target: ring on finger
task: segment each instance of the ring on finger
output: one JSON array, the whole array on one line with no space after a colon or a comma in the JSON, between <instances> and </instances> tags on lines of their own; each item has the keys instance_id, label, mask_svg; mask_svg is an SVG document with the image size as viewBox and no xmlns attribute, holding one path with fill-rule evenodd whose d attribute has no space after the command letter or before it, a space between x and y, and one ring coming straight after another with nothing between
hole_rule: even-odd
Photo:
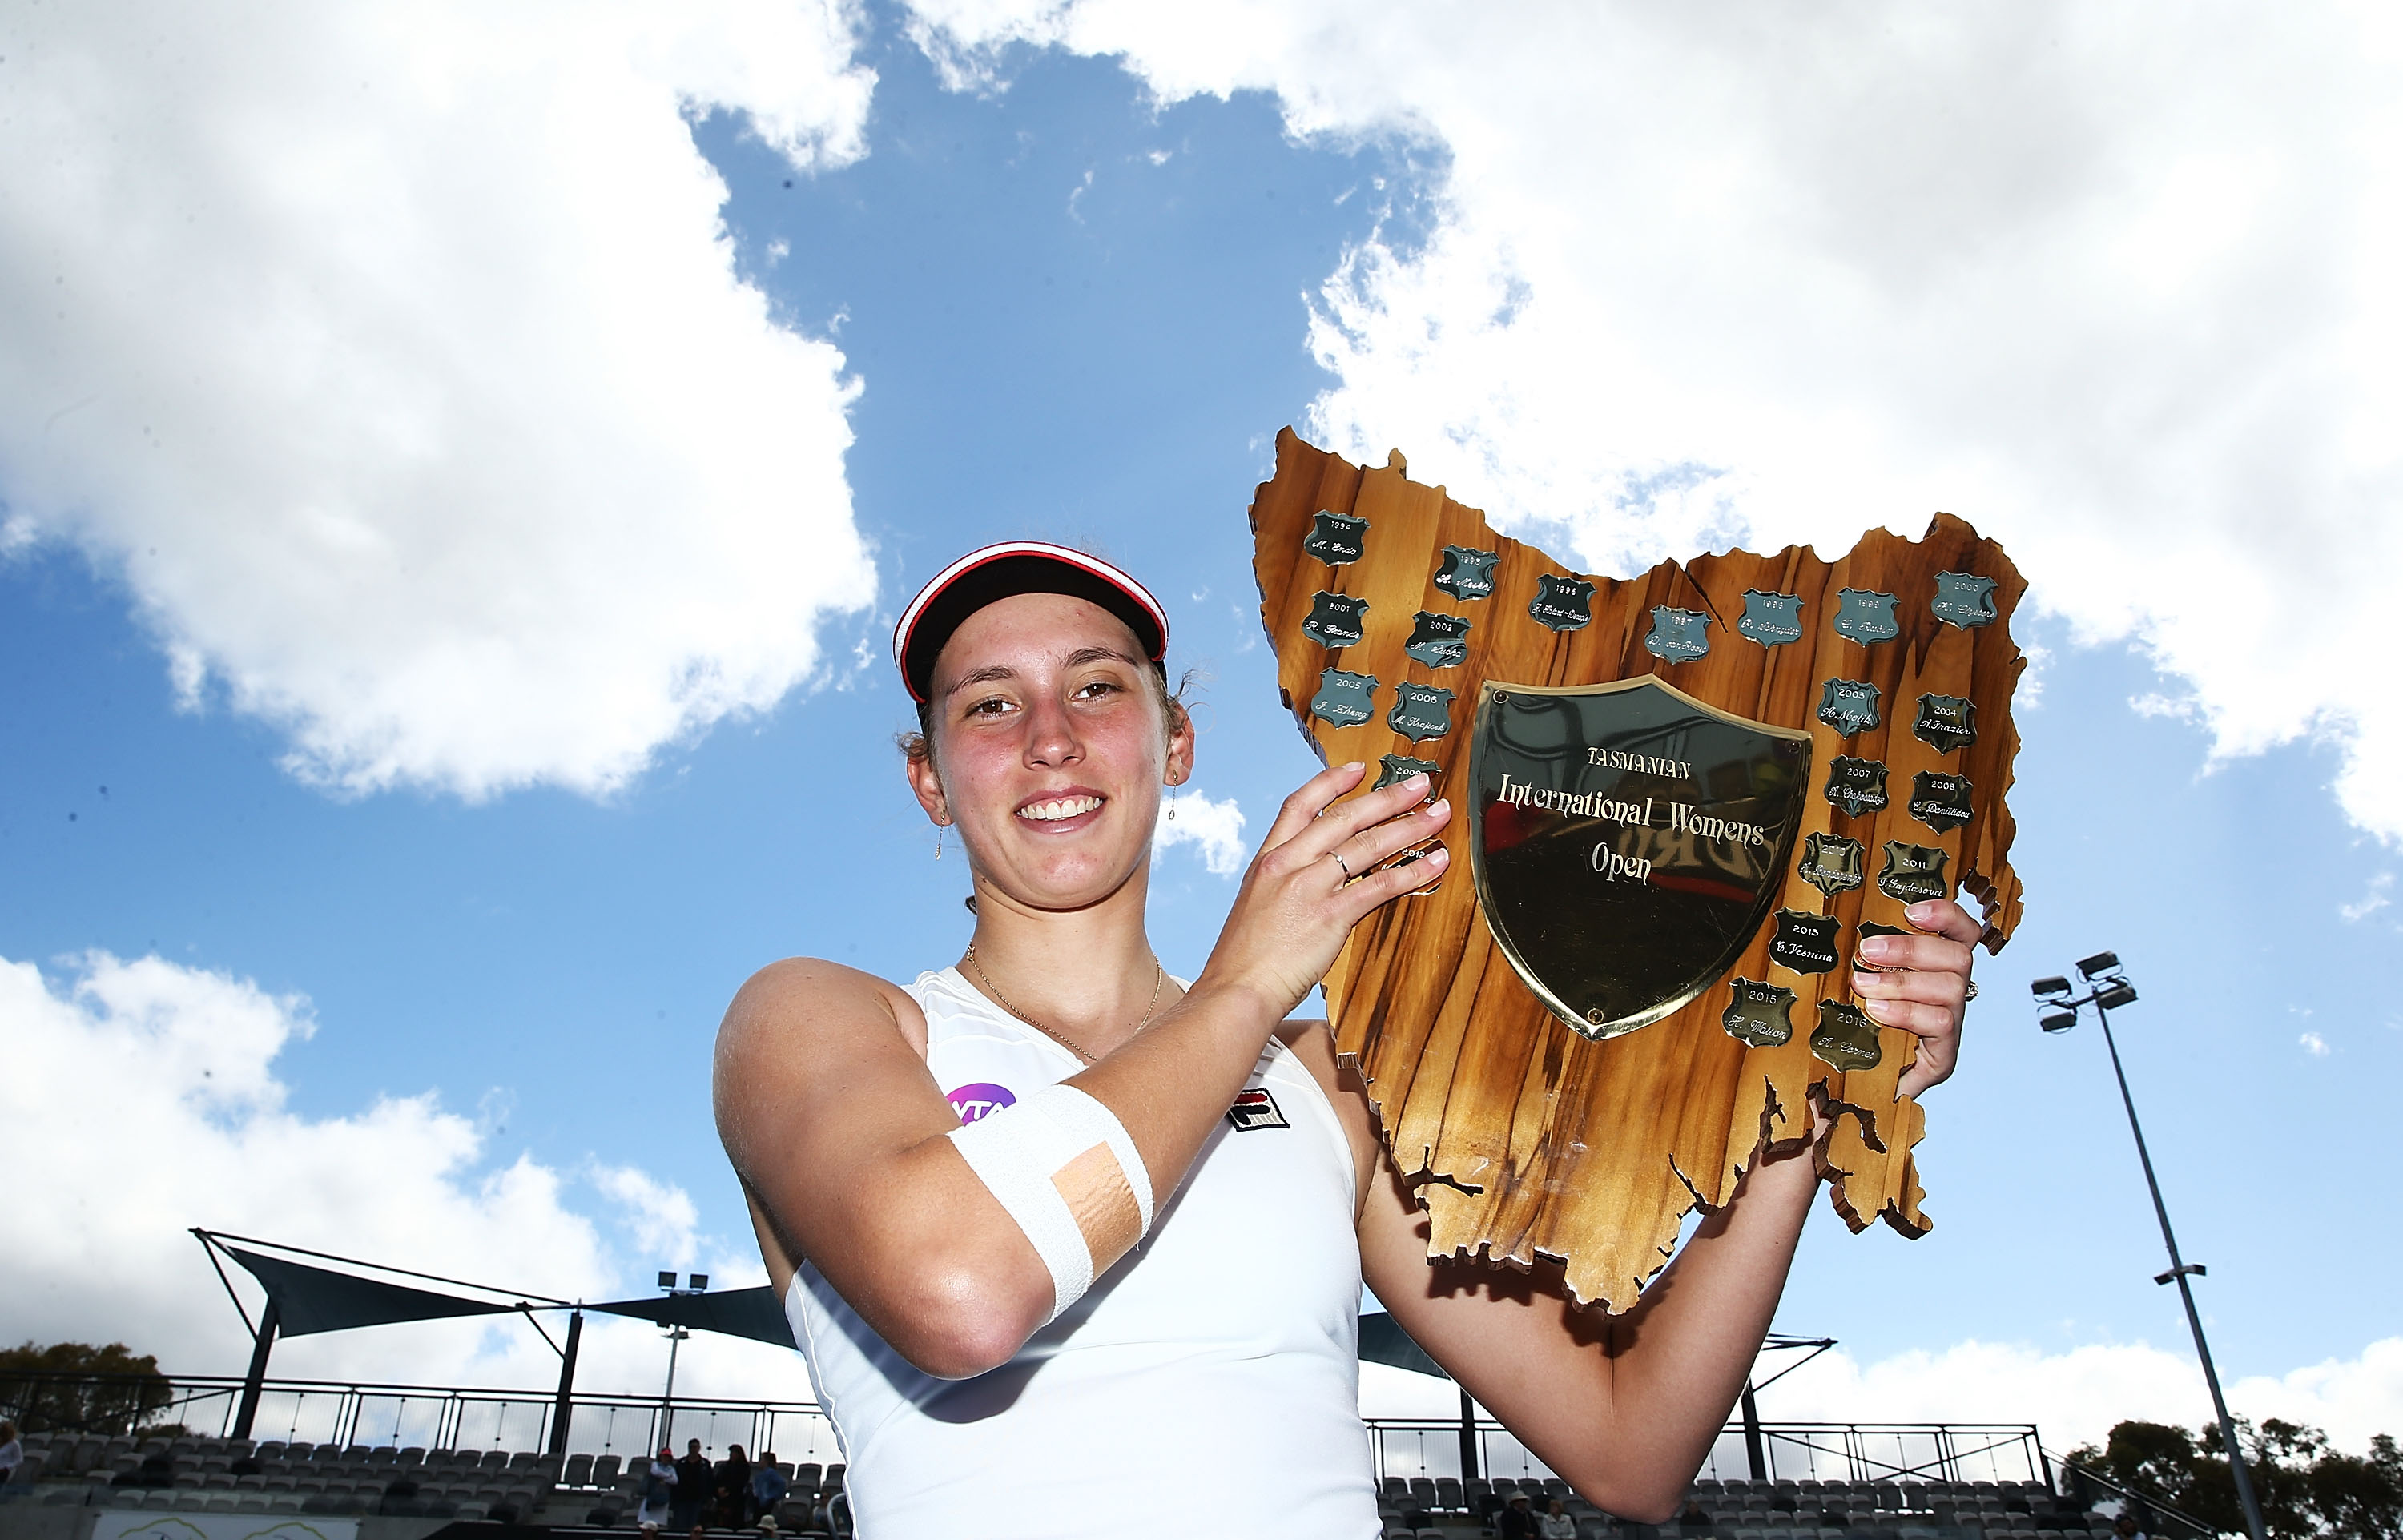
<instances>
[{"instance_id":1,"label":"ring on finger","mask_svg":"<svg viewBox=\"0 0 2403 1540\"><path fill-rule=\"evenodd\" d=\"M1353 875L1350 871L1348 865L1338 852L1329 851L1329 854L1338 864L1343 874L1342 881L1346 882L1352 880Z\"/></svg>"},{"instance_id":2,"label":"ring on finger","mask_svg":"<svg viewBox=\"0 0 2403 1540\"><path fill-rule=\"evenodd\" d=\"M1973 979L1965 982L1964 1003L1965 1004L1977 998L1979 991L1976 983Z\"/></svg>"}]
</instances>

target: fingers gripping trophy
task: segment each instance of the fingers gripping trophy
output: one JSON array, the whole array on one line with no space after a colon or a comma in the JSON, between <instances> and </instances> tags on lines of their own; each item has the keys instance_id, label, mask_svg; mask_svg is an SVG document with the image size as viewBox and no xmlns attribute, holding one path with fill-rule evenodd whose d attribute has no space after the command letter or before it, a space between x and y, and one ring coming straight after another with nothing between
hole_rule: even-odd
<instances>
[{"instance_id":1,"label":"fingers gripping trophy","mask_svg":"<svg viewBox=\"0 0 2403 1540\"><path fill-rule=\"evenodd\" d=\"M896 628L895 661L919 718L896 767L928 820L965 852L976 924L965 951L903 981L803 956L769 964L743 986L721 1028L715 1072L718 1124L814 1386L845 1447L848 1497L863 1536L1072 1535L1220 1533L1215 1509L1167 1500L1202 1469L1242 1483L1247 1526L1271 1536L1378 1535L1373 1465L1357 1408L1357 1300L1365 1281L1415 1340L1589 1500L1628 1518L1667 1518L1710 1446L1760 1344L1824 1167L1800 1095L1743 1146L1709 1217L1668 1268L1678 1284L1599 1301L1555 1264L1500 1270L1444 1242L1426 1186L1432 1146L1395 1159L1392 1052L1363 1054L1364 948L1479 885L1457 756L1386 723L1426 756L1337 752L1283 804L1198 977L1168 975L1144 928L1153 834L1164 794L1194 773L1195 734L1168 683L1168 616L1137 577L1086 551L1018 540L965 554L929 578ZM1944 896L1917 903L1884 950L1863 1011L1888 1001L1918 1051L1907 1094L1948 1072L1979 923ZM1459 687L1412 676L1411 725ZM1385 715L1401 709L1397 669L1365 693ZM1657 851L1612 848L1663 879L1683 871ZM1293 1015L1324 980L1338 1023ZM1528 793L1526 839L1541 850L1550 809Z\"/></svg>"}]
</instances>

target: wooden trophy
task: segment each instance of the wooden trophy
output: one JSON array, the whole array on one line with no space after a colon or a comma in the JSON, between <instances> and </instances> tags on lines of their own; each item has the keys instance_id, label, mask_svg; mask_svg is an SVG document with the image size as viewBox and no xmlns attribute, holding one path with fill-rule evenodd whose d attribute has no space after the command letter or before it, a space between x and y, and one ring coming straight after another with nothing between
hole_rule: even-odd
<instances>
[{"instance_id":1,"label":"wooden trophy","mask_svg":"<svg viewBox=\"0 0 2403 1540\"><path fill-rule=\"evenodd\" d=\"M1398 451L1382 469L1355 466L1285 430L1251 509L1257 576L1284 700L1323 759L1369 763L1382 784L1423 770L1458 810L1444 837L1453 860L1440 883L1383 909L1356 928L1324 985L1340 1054L1364 1075L1391 1153L1431 1215L1430 1256L1479 1255L1525 1269L1540 1255L1562 1261L1574 1297L1623 1311L1668 1257L1687 1211L1724 1204L1762 1140L1798 1137L1813 1092L1837 1122L1826 1151L1835 1207L1856 1232L1874 1216L1913 1238L1929 1229L1912 1155L1924 1115L1896 1089L1917 1039L1866 1016L1847 988L1859 936L1908 929L1907 905L1965 890L1983 906L1988 950L2000 950L2021 909L2006 799L2017 742L2008 705L2023 663L2007 626L2025 584L1999 547L1942 513L1917 542L1875 530L1832 563L1805 548L1667 562L1632 581L1586 575L1491 530L1479 511L1408 479Z\"/></svg>"}]
</instances>

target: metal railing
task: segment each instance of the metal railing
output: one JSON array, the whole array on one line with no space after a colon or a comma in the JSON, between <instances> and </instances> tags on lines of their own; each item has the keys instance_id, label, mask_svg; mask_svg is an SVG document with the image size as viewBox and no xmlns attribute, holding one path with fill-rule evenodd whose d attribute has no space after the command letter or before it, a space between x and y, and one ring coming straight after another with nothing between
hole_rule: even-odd
<instances>
[{"instance_id":1,"label":"metal railing","mask_svg":"<svg viewBox=\"0 0 2403 1540\"><path fill-rule=\"evenodd\" d=\"M1801 1480L2035 1483L2051 1486L2034 1424L1766 1422L1759 1424L1768 1476L1771 1480ZM1459 1477L1460 1473L1460 1421L1368 1419L1378 1477ZM1480 1418L1475 1427L1480 1476L1549 1478L1553 1473L1499 1422ZM1744 1426L1733 1422L1724 1428L1699 1473L1702 1479L1750 1479Z\"/></svg>"},{"instance_id":2,"label":"metal railing","mask_svg":"<svg viewBox=\"0 0 2403 1540\"><path fill-rule=\"evenodd\" d=\"M264 1384L252 1432L257 1439L317 1445L540 1450L550 1448L555 1392L269 1379ZM1771 1479L2051 1482L2034 1424L1765 1422L1758 1426ZM830 1464L843 1459L829 1420L815 1403L680 1396L667 1408L655 1396L577 1393L572 1407L565 1451L632 1457L697 1437L715 1455L731 1442L789 1461ZM1457 1419L1371 1419L1367 1422L1378 1478L1460 1476L1461 1425ZM174 1376L162 1399L155 1391L142 1397L144 1429L179 1428L193 1437L225 1437L232 1424L244 1382L240 1377ZM126 1405L124 1377L0 1375L0 1417L20 1419L29 1407L69 1404ZM1474 1426L1479 1475L1546 1478L1554 1474L1498 1422L1480 1418ZM1744 1428L1739 1422L1724 1428L1699 1473L1705 1479L1745 1479L1749 1474ZM80 1427L86 1435L126 1436L137 1431L130 1425Z\"/></svg>"},{"instance_id":3,"label":"metal railing","mask_svg":"<svg viewBox=\"0 0 2403 1540\"><path fill-rule=\"evenodd\" d=\"M2211 1540L2219 1533L2215 1527L2172 1505L2148 1491L2128 1487L2103 1472L2057 1455L2049 1455L2062 1473L2063 1483L2076 1494L2081 1485L2097 1489L2102 1495L2118 1503L2123 1511L2132 1509L2150 1519L2142 1526L2148 1533L2188 1540Z\"/></svg>"},{"instance_id":4,"label":"metal railing","mask_svg":"<svg viewBox=\"0 0 2403 1540\"><path fill-rule=\"evenodd\" d=\"M555 1392L269 1379L264 1384L253 1428L255 1438L290 1443L525 1450L548 1450L557 1410ZM735 1442L753 1451L773 1450L782 1460L825 1464L841 1459L830 1422L814 1403L679 1396L667 1408L655 1396L577 1393L572 1405L565 1451L635 1456L697 1437L713 1452ZM225 1437L232 1424L245 1381L240 1377L174 1376L163 1401L154 1397L141 1422L144 1429L179 1428L193 1437ZM36 1404L55 1405L78 1391L106 1390L110 1376L0 1376L0 1417L14 1418ZM76 1431L97 1436L132 1436L134 1427L88 1426Z\"/></svg>"}]
</instances>

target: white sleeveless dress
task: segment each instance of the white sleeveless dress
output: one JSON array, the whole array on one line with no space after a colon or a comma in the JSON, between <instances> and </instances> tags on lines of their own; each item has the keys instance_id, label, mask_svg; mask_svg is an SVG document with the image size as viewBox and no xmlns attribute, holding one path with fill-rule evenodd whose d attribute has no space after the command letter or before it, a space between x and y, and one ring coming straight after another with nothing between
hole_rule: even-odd
<instances>
[{"instance_id":1,"label":"white sleeveless dress","mask_svg":"<svg viewBox=\"0 0 2403 1540\"><path fill-rule=\"evenodd\" d=\"M1004 1367L965 1381L930 1379L901 1359L805 1261L786 1295L786 1311L849 1463L846 1487L861 1540L1076 1540L1081 1536L1368 1540L1379 1533L1368 1438L1358 1415L1357 1312L1360 1295L1354 1167L1344 1133L1321 1087L1285 1047L1271 1039L1230 1115L1219 1123L1181 1188L1160 1202L1154 1231ZM1063 1047L1003 1012L949 968L908 986L927 1018L929 1067L965 1121L988 1115L1084 1067Z\"/></svg>"}]
</instances>

